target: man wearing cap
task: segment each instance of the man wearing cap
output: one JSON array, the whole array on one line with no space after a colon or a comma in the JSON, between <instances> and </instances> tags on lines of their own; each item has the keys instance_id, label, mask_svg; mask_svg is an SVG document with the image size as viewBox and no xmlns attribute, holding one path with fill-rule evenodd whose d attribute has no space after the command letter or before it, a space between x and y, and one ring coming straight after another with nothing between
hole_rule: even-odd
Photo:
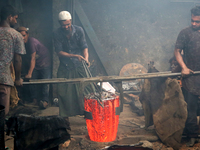
<instances>
[{"instance_id":1,"label":"man wearing cap","mask_svg":"<svg viewBox=\"0 0 200 150\"><path fill-rule=\"evenodd\" d=\"M50 62L51 64L50 58L50 54L48 49L40 42L36 39L32 37L29 37L29 34L27 28L23 27L20 27L16 29L18 30L16 31L20 32L23 37L27 54L22 57L23 61L23 73L25 73L25 78L38 79L47 79L51 77L51 73ZM36 105L39 101L39 105L41 109L45 109L48 105L49 95L49 86L48 84L44 84L38 85L34 84L29 86L30 88L30 92L31 98Z\"/></svg>"},{"instance_id":2,"label":"man wearing cap","mask_svg":"<svg viewBox=\"0 0 200 150\"><path fill-rule=\"evenodd\" d=\"M86 77L86 73L85 72L81 61L84 60L89 66L90 64L88 60L89 56L88 51L88 45L87 45L84 32L82 28L78 26L74 25L72 25L71 18L71 14L67 11L61 11L58 16L59 18L60 28L59 28L55 31L53 36L54 38L54 42L55 50L57 53L59 57L60 63L58 70L57 77L60 78L66 78L70 79L75 78L81 78ZM78 84L67 84L63 83L58 85L58 89L59 109L59 113L62 117L66 117L78 115L83 115L83 111L81 110L82 106L79 102L79 88ZM87 91L88 93L88 88Z\"/></svg>"},{"instance_id":3,"label":"man wearing cap","mask_svg":"<svg viewBox=\"0 0 200 150\"><path fill-rule=\"evenodd\" d=\"M23 81L21 78L21 62L22 64L21 58L21 54L25 54L26 53L24 45L22 36L14 29L10 27L12 27L17 23L18 13L12 6L9 5L2 7L0 15L1 19L0 26L0 105L6 106L5 107L5 113L6 115L9 111L10 97L10 91L12 86L14 86L13 80L11 76L11 70L10 68L12 60L14 65L15 71L15 85L22 85Z\"/></svg>"}]
</instances>

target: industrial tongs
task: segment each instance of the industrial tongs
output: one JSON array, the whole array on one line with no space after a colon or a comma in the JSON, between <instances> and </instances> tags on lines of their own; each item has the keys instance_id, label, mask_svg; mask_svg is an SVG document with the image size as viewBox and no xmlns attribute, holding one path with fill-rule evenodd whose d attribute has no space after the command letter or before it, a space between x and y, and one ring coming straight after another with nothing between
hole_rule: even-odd
<instances>
[{"instance_id":1,"label":"industrial tongs","mask_svg":"<svg viewBox=\"0 0 200 150\"><path fill-rule=\"evenodd\" d=\"M92 88L94 91L93 91L96 98L99 104L103 107L104 107L102 103L101 95L101 91L98 86L94 83L90 83L93 84L96 90L98 91L99 95L100 96L95 95L95 93L96 91ZM86 75L88 78L92 77L92 75L85 60L82 60L82 62Z\"/></svg>"}]
</instances>

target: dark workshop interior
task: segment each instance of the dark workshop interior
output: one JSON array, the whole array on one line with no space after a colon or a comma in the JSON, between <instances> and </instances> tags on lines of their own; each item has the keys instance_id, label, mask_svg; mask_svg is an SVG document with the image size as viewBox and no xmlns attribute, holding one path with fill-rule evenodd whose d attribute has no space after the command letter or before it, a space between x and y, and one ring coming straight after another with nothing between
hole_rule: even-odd
<instances>
[{"instance_id":1,"label":"dark workshop interior","mask_svg":"<svg viewBox=\"0 0 200 150\"><path fill-rule=\"evenodd\" d=\"M50 54L51 63L50 67L51 71L51 78L37 81L33 79L25 80L23 86L28 88L28 84L33 85L49 85L49 97L48 107L41 109L26 100L31 98L29 96L24 99L19 95L19 99L15 106L10 107L9 113L2 117L0 111L0 123L5 121L4 128L0 134L0 140L4 141L8 150L95 150L118 149L122 150L136 149L171 150L175 149L186 150L199 150L200 143L196 136L193 145L188 147L187 143L190 139L184 134L185 123L188 115L187 108L187 104L184 100L184 95L182 82L181 69L177 71L173 71L174 66L180 66L176 60L177 56L174 56L177 38L181 30L191 26L191 14L190 10L196 6L200 6L200 0L84 0L0 0L0 9L9 4L17 9L19 13L17 23L13 28L16 29L21 26L28 28L29 37L33 37L42 43L48 50ZM54 39L54 34L61 25L58 14L62 11L67 11L72 15L71 24L82 27L88 47L89 59L90 65L88 70L88 63L83 67L90 73L85 78L68 79L57 74L61 64ZM61 102L59 90L63 90L58 86L61 85L72 85L77 84L80 88L77 98L80 103L84 103L84 114L69 116L61 115L61 106ZM84 97L84 88L90 84L98 93L96 94L93 89L93 94ZM114 136L112 140L100 139L100 134L97 136L95 125L98 129L105 133L107 138L112 135ZM103 118L105 122L98 121L98 115L96 123L90 121L96 118L90 111L94 111ZM200 134L199 116L200 112L197 107L197 125ZM107 88L115 90L115 94L109 92L106 95ZM89 125L93 128L95 133L89 132ZM95 138L99 137L98 141L92 140L91 133ZM200 92L196 96L199 104ZM194 74L200 74L198 68ZM113 97L115 101L109 102ZM85 101L92 100L90 104ZM114 117L109 118L110 115L114 115ZM66 96L70 92L65 92ZM4 149L1 145L0 150ZM101 112L105 113L106 117Z\"/></svg>"}]
</instances>

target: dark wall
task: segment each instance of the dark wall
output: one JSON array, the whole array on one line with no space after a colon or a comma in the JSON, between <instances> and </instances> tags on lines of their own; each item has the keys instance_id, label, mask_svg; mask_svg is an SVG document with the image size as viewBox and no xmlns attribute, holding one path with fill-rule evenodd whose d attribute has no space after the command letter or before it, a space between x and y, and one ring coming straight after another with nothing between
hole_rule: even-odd
<instances>
[{"instance_id":1,"label":"dark wall","mask_svg":"<svg viewBox=\"0 0 200 150\"><path fill-rule=\"evenodd\" d=\"M194 3L175 3L168 0L108 0L85 0L83 1L79 0L103 48L101 52L109 60L106 66L111 70L111 75L118 75L120 71L123 66L129 63L139 63L147 68L147 63L151 60L155 61L155 65L158 70L162 71L166 71L169 69L169 65L168 61L173 55L174 47L177 36L180 30L190 25L190 10L194 5Z\"/></svg>"},{"instance_id":2,"label":"dark wall","mask_svg":"<svg viewBox=\"0 0 200 150\"><path fill-rule=\"evenodd\" d=\"M52 52L52 33L53 29L52 12L52 1L50 0L32 0L28 1L26 0L22 0L23 14L22 12L19 16L19 25L17 26L24 26L28 28L29 28L29 35L37 39L41 42Z\"/></svg>"}]
</instances>

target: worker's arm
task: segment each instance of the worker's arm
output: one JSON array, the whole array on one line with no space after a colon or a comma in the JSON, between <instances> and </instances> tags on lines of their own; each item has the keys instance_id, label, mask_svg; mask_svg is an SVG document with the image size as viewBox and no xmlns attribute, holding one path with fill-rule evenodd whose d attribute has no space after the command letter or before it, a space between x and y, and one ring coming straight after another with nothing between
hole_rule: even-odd
<instances>
[{"instance_id":1,"label":"worker's arm","mask_svg":"<svg viewBox=\"0 0 200 150\"><path fill-rule=\"evenodd\" d=\"M35 52L31 54L31 58L30 67L28 73L25 77L26 78L31 78L32 77L32 73L35 67L35 63L36 61L35 60L36 52Z\"/></svg>"},{"instance_id":2,"label":"worker's arm","mask_svg":"<svg viewBox=\"0 0 200 150\"><path fill-rule=\"evenodd\" d=\"M182 69L181 73L184 75L187 75L191 73L194 73L192 70L187 67L183 60L181 53L181 49L175 49L174 53L177 61L181 67Z\"/></svg>"},{"instance_id":3,"label":"worker's arm","mask_svg":"<svg viewBox=\"0 0 200 150\"><path fill-rule=\"evenodd\" d=\"M70 57L75 57L79 59L79 61L83 60L87 61L86 60L83 56L75 54L71 54L63 51L60 51L58 54L59 57L67 57L72 58Z\"/></svg>"},{"instance_id":4,"label":"worker's arm","mask_svg":"<svg viewBox=\"0 0 200 150\"><path fill-rule=\"evenodd\" d=\"M23 84L23 80L21 78L21 68L22 62L21 55L16 53L14 55L14 62L15 76L15 85L19 86Z\"/></svg>"}]
</instances>

